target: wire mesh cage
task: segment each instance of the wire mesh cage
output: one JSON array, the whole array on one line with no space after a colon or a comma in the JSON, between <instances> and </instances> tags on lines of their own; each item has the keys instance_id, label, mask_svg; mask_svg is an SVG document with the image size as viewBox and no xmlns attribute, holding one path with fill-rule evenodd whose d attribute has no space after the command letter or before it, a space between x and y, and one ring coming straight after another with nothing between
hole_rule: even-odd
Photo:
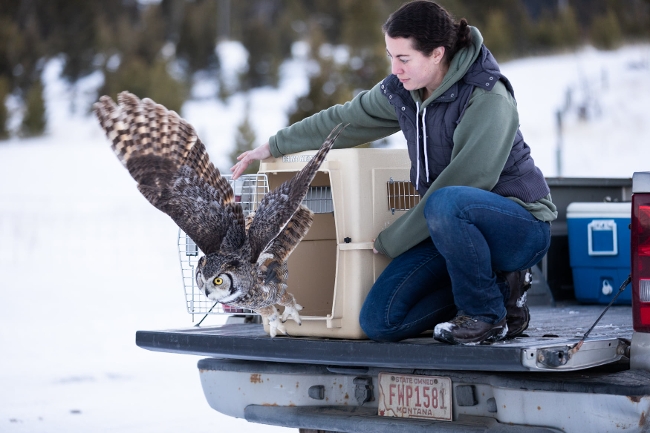
<instances>
[{"instance_id":1,"label":"wire mesh cage","mask_svg":"<svg viewBox=\"0 0 650 433\"><path fill-rule=\"evenodd\" d=\"M237 314L257 314L250 310L219 304L208 298L199 290L195 280L195 271L199 259L203 254L198 247L186 233L179 229L178 236L178 249L187 311L191 314L224 314L228 315ZM241 204L245 217L256 210L262 198L269 190L268 179L265 174L253 174L251 175L244 175L233 181L229 175L223 175L229 182L235 194L235 200Z\"/></svg>"}]
</instances>

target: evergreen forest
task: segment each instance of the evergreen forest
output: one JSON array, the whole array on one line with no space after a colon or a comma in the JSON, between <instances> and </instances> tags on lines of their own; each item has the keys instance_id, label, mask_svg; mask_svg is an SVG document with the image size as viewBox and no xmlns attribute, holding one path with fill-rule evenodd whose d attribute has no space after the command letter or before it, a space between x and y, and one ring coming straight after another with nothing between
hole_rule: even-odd
<instances>
[{"instance_id":1,"label":"evergreen forest","mask_svg":"<svg viewBox=\"0 0 650 433\"><path fill-rule=\"evenodd\" d=\"M171 109L179 111L197 77L210 77L218 82L216 98L226 99L235 92L245 92L260 86L277 86L280 65L290 57L293 43L300 40L309 44L311 57L319 66L310 75L310 90L297 101L288 121L292 123L331 105L349 100L358 90L369 88L384 77L389 71L380 27L390 13L402 4L403 0L29 0L0 0L0 102L0 140L15 135L25 137L41 135L47 128L43 92L42 72L47 60L56 57L64 59L63 77L71 86L87 75L101 71L105 82L96 92L113 96L127 88L141 97L149 97ZM455 18L465 18L480 29L487 45L499 61L528 56L573 50L588 43L599 49L613 49L624 43L650 40L650 0L439 0ZM224 40L239 41L248 52L248 65L235 84L225 82L216 47ZM8 112L6 101L9 96L20 102L22 117L19 131L10 131L7 126ZM346 46L349 60L342 64L333 60L332 48ZM246 137L249 124L240 126L241 137Z\"/></svg>"}]
</instances>

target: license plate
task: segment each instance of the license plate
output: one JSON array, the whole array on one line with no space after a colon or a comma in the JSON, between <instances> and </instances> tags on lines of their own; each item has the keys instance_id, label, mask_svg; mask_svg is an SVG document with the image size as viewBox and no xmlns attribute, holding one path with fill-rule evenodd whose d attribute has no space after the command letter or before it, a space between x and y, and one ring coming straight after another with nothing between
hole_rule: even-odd
<instances>
[{"instance_id":1,"label":"license plate","mask_svg":"<svg viewBox=\"0 0 650 433\"><path fill-rule=\"evenodd\" d=\"M452 393L451 379L447 377L404 375L389 373L380 373L378 378L379 388L378 414L382 416L429 419L452 421Z\"/></svg>"}]
</instances>

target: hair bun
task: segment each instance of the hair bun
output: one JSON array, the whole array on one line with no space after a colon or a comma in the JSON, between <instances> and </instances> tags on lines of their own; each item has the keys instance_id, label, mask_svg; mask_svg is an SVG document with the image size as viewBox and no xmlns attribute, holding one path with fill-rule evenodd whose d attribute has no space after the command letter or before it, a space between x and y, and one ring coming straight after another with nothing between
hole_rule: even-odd
<instances>
[{"instance_id":1,"label":"hair bun","mask_svg":"<svg viewBox=\"0 0 650 433\"><path fill-rule=\"evenodd\" d=\"M461 18L458 23L457 37L456 48L459 49L469 46L471 43L471 33L468 22L465 18Z\"/></svg>"}]
</instances>

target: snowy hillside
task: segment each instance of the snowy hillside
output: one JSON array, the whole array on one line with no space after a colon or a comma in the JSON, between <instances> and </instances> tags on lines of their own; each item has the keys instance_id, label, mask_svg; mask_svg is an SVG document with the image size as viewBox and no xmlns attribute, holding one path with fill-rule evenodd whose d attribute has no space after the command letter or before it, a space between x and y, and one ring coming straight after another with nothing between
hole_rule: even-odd
<instances>
[{"instance_id":1,"label":"snowy hillside","mask_svg":"<svg viewBox=\"0 0 650 433\"><path fill-rule=\"evenodd\" d=\"M623 48L617 51L603 52L588 48L573 54L513 61L502 65L502 70L513 84L520 114L521 129L532 150L534 158L546 176L583 177L631 177L632 172L650 170L648 159L650 147L650 45ZM556 150L558 141L555 112L559 109L564 109L563 134L562 173L557 173ZM585 112L586 119L580 120L580 112ZM567 108L567 96L568 92L570 102Z\"/></svg>"},{"instance_id":2,"label":"snowy hillside","mask_svg":"<svg viewBox=\"0 0 650 433\"><path fill-rule=\"evenodd\" d=\"M0 432L84 432L101 431L138 432L282 432L295 430L256 425L222 416L208 407L200 386L195 357L149 352L135 347L135 330L185 327L193 325L185 311L177 253L175 247L177 230L172 221L149 205L113 155L95 120L83 110L89 90L98 85L101 76L90 77L73 93L57 79L61 64L52 60L45 73L49 131L45 137L0 143L0 345ZM547 176L555 176L557 136L554 113L565 105L567 89L571 88L571 101L564 117L563 176L628 177L636 170L650 170L650 45L642 45L605 53L586 48L577 53L514 61L501 66L511 80L519 103L521 128L537 162ZM248 98L251 106L251 121L261 142L285 124L287 111L296 96L308 88L299 57L285 65L281 89L264 89L233 97L227 105L204 99L186 103L182 114L197 127L218 167L226 170L235 132ZM394 136L393 146L403 146L401 137ZM579 120L581 111L588 119Z\"/></svg>"}]
</instances>

